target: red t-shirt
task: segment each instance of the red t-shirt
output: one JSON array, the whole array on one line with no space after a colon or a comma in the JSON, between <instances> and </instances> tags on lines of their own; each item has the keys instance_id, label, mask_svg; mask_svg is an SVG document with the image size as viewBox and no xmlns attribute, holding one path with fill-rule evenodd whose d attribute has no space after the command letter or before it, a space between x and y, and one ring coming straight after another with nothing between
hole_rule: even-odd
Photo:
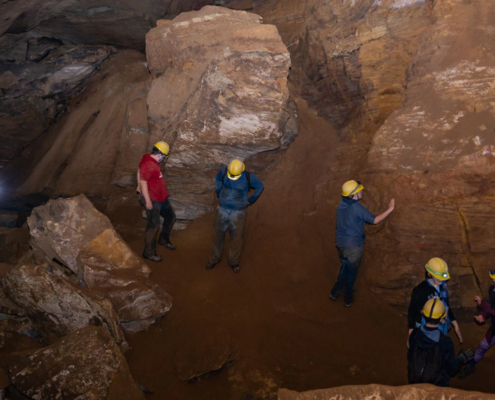
<instances>
[{"instance_id":1,"label":"red t-shirt","mask_svg":"<svg viewBox=\"0 0 495 400\"><path fill-rule=\"evenodd\" d=\"M140 167L140 180L146 181L148 185L148 189L151 200L159 202L163 202L167 199L169 195L164 178L162 173L158 162L149 154L145 154L142 159L139 165Z\"/></svg>"}]
</instances>

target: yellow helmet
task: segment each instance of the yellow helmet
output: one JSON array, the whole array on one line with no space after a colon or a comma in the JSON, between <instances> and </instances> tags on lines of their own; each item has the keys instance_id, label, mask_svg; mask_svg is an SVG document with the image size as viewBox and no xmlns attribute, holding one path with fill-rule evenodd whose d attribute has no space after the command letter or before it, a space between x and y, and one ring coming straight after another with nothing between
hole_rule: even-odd
<instances>
[{"instance_id":1,"label":"yellow helmet","mask_svg":"<svg viewBox=\"0 0 495 400\"><path fill-rule=\"evenodd\" d=\"M237 159L233 159L229 164L227 168L227 172L228 178L232 180L236 180L240 178L242 174L242 173L245 169L245 166L243 162Z\"/></svg>"},{"instance_id":2,"label":"yellow helmet","mask_svg":"<svg viewBox=\"0 0 495 400\"><path fill-rule=\"evenodd\" d=\"M446 313L445 305L443 303L437 296L428 300L423 307L422 313L426 318L430 318L435 320L438 319L438 320L444 317Z\"/></svg>"},{"instance_id":3,"label":"yellow helmet","mask_svg":"<svg viewBox=\"0 0 495 400\"><path fill-rule=\"evenodd\" d=\"M155 149L156 148L162 153L166 156L168 156L169 152L169 144L163 141L160 141L154 144Z\"/></svg>"},{"instance_id":4,"label":"yellow helmet","mask_svg":"<svg viewBox=\"0 0 495 400\"><path fill-rule=\"evenodd\" d=\"M350 181L345 182L342 187L342 196L347 197L351 196L363 190L364 188L360 181L352 180L348 180Z\"/></svg>"},{"instance_id":5,"label":"yellow helmet","mask_svg":"<svg viewBox=\"0 0 495 400\"><path fill-rule=\"evenodd\" d=\"M437 278L442 281L446 281L446 280L450 279L450 276L447 263L442 259L438 257L433 257L435 258L430 259L426 265L425 264L425 269L433 276Z\"/></svg>"},{"instance_id":6,"label":"yellow helmet","mask_svg":"<svg viewBox=\"0 0 495 400\"><path fill-rule=\"evenodd\" d=\"M491 279L495 280L495 270L491 270L490 272L489 270L489 275Z\"/></svg>"}]
</instances>

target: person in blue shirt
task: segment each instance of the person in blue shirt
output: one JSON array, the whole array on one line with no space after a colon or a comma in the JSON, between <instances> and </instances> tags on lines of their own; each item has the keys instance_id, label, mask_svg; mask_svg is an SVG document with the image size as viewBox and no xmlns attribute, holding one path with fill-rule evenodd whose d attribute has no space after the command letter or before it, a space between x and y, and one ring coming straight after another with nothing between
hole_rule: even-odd
<instances>
[{"instance_id":1,"label":"person in blue shirt","mask_svg":"<svg viewBox=\"0 0 495 400\"><path fill-rule=\"evenodd\" d=\"M391 200L386 211L376 217L362 205L358 202L363 198L363 191L364 187L359 181L352 180L345 182L342 188L342 199L337 209L336 228L336 245L341 263L341 267L337 281L331 291L330 298L335 301L343 292L345 307L351 307L353 300L354 288L361 261L365 238L364 229L365 223L374 224L378 224L384 220L394 209L395 205L395 199Z\"/></svg>"},{"instance_id":2,"label":"person in blue shirt","mask_svg":"<svg viewBox=\"0 0 495 400\"><path fill-rule=\"evenodd\" d=\"M245 171L245 166L242 161L235 159L230 162L228 166L219 171L215 178L216 188L216 193L219 199L219 203L214 223L214 239L213 248L206 266L206 270L211 270L220 261L224 242L225 234L228 229L231 240L228 259L229 264L234 272L238 273L240 270L239 261L241 253L243 234L246 216L247 207L252 204L258 199L264 188L263 183L252 173ZM249 196L249 189L254 189L254 192Z\"/></svg>"}]
</instances>

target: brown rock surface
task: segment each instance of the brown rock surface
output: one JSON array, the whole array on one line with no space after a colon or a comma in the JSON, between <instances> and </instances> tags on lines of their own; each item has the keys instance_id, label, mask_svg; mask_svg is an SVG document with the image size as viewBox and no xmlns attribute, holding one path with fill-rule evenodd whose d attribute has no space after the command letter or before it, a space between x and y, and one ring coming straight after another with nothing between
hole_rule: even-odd
<instances>
[{"instance_id":1,"label":"brown rock surface","mask_svg":"<svg viewBox=\"0 0 495 400\"><path fill-rule=\"evenodd\" d=\"M261 18L254 14L208 6L196 12L183 13L171 21L159 21L157 27L147 34L147 60L153 79L147 101L148 107L148 122L151 132L151 142L164 139L172 145L171 157L167 162L167 176L180 219L191 219L210 209L211 198L203 195L213 187L212 173L235 157L244 159L258 153L280 147L287 123L290 117L287 77L290 66L290 56L274 26L261 24Z\"/></svg>"},{"instance_id":2,"label":"brown rock surface","mask_svg":"<svg viewBox=\"0 0 495 400\"><path fill-rule=\"evenodd\" d=\"M114 230L111 223L107 217L100 213L83 194L72 198L51 200L45 205L35 208L28 220L33 243L51 259L56 259L81 277L82 271L77 261L78 254L85 248L96 254L116 267L131 270L135 273L148 277L150 273L150 269L129 247Z\"/></svg>"},{"instance_id":3,"label":"brown rock surface","mask_svg":"<svg viewBox=\"0 0 495 400\"><path fill-rule=\"evenodd\" d=\"M20 170L32 170L18 193L28 193L39 192L48 187L55 193L72 196L82 193L89 195L108 196L115 191L114 183L124 186L135 186L135 176L139 161L143 153L148 151L149 134L147 129L145 100L147 95L150 79L143 55L134 51L122 51L110 58L88 82L85 92L73 99L70 114L63 117L53 126L42 140L36 141L24 150L24 157L16 164Z\"/></svg>"},{"instance_id":4,"label":"brown rock surface","mask_svg":"<svg viewBox=\"0 0 495 400\"><path fill-rule=\"evenodd\" d=\"M427 384L402 386L397 387L373 384L362 386L345 386L328 389L322 389L299 393L285 389L279 389L278 394L278 400L328 400L332 399L345 400L353 400L357 399L368 400L435 400L440 398L447 400L461 399L466 400L482 400L495 399L495 395L461 390L449 388L442 388Z\"/></svg>"},{"instance_id":5,"label":"brown rock surface","mask_svg":"<svg viewBox=\"0 0 495 400\"><path fill-rule=\"evenodd\" d=\"M16 353L9 355L8 365L13 385L24 395L30 398L49 399L101 399L124 400L145 399L143 395L134 382L129 370L126 360L106 330L101 327L87 327L70 334L52 345L33 352Z\"/></svg>"},{"instance_id":6,"label":"brown rock surface","mask_svg":"<svg viewBox=\"0 0 495 400\"><path fill-rule=\"evenodd\" d=\"M77 89L88 77L115 49L107 46L59 46L54 47L53 51L39 62L26 61L17 63L5 62L0 62L0 85L2 89L2 94L0 98L0 139L2 143L0 147L0 168L6 166L14 157L18 156L24 146L38 137L55 119L66 107L67 99L74 95Z\"/></svg>"},{"instance_id":7,"label":"brown rock surface","mask_svg":"<svg viewBox=\"0 0 495 400\"><path fill-rule=\"evenodd\" d=\"M493 266L493 222L495 218L494 186L495 182L495 84L495 44L491 21L495 18L495 4L489 1L471 2L438 2L432 10L437 22L423 39L414 58L407 87L407 98L402 108L394 112L375 135L368 156L367 171L374 198L383 207L388 198L394 196L398 202L397 212L373 241L374 248L369 260L375 292L392 304L407 305L410 288L424 278L424 263L433 256L443 257L449 264L452 278L450 282L454 306L472 307L474 295L485 294L490 280L487 273ZM403 287L407 293L400 294Z\"/></svg>"},{"instance_id":8,"label":"brown rock surface","mask_svg":"<svg viewBox=\"0 0 495 400\"><path fill-rule=\"evenodd\" d=\"M159 286L150 280L129 270L119 268L118 264L103 258L97 253L92 252L90 245L79 254L79 261L82 266L82 274L81 278L91 290L92 292L109 299L118 315L121 325L125 328L131 330L141 330L146 328L169 311L172 305L172 298Z\"/></svg>"},{"instance_id":9,"label":"brown rock surface","mask_svg":"<svg viewBox=\"0 0 495 400\"><path fill-rule=\"evenodd\" d=\"M118 323L118 318L109 301L91 293L88 289L82 287L64 277L58 276L48 271L42 266L20 264L9 272L1 281L1 287L10 300L24 309L26 313L44 333L54 333L58 335L65 335L87 326L101 326L110 333L117 343L126 348L126 343Z\"/></svg>"}]
</instances>

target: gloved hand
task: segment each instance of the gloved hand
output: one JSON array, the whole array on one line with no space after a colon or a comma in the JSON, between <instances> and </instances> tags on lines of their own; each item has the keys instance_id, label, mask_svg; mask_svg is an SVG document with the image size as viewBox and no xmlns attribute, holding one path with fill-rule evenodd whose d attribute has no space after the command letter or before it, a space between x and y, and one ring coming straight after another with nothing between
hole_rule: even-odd
<instances>
[{"instance_id":1,"label":"gloved hand","mask_svg":"<svg viewBox=\"0 0 495 400\"><path fill-rule=\"evenodd\" d=\"M469 349L465 351L461 350L458 355L457 358L459 360L464 364L474 359L474 351L471 349Z\"/></svg>"}]
</instances>

